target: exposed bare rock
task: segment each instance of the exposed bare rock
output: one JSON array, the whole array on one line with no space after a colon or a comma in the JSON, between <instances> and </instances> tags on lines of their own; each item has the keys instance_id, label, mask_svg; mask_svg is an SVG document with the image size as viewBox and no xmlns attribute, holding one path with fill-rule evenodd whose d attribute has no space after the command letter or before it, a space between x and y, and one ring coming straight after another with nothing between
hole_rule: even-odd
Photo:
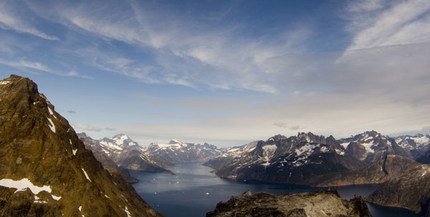
<instances>
[{"instance_id":1,"label":"exposed bare rock","mask_svg":"<svg viewBox=\"0 0 430 217\"><path fill-rule=\"evenodd\" d=\"M120 175L109 174L95 158L91 151L85 149L84 145L68 122L58 113L44 95L39 93L36 84L27 78L13 75L0 81L0 216L43 216L47 217L62 216L161 216L141 199L134 190Z\"/></svg>"},{"instance_id":2,"label":"exposed bare rock","mask_svg":"<svg viewBox=\"0 0 430 217\"><path fill-rule=\"evenodd\" d=\"M350 171L338 173L333 173L321 176L316 177L311 179L309 183L311 185L320 187L329 186L343 186L352 185L375 184L380 184L392 178L397 177L401 175L406 171L420 164L411 159L396 155L388 155L376 162L364 167L357 170Z\"/></svg>"},{"instance_id":3,"label":"exposed bare rock","mask_svg":"<svg viewBox=\"0 0 430 217\"><path fill-rule=\"evenodd\" d=\"M407 171L400 176L392 179L384 183L374 192L365 199L370 202L385 206L406 208L420 214L422 216L430 216L429 210L430 202L430 165L419 165Z\"/></svg>"},{"instance_id":4,"label":"exposed bare rock","mask_svg":"<svg viewBox=\"0 0 430 217\"><path fill-rule=\"evenodd\" d=\"M248 191L239 196L232 196L228 202L219 202L214 211L207 213L206 217L241 217L245 216L262 217L270 216L277 217L301 217L314 216L312 217L338 216L363 217L370 216L370 213L364 200L360 197L356 197L348 201L341 199L336 191L327 191L311 192L294 194L276 195L265 193L257 193L252 195L250 191Z\"/></svg>"}]
</instances>

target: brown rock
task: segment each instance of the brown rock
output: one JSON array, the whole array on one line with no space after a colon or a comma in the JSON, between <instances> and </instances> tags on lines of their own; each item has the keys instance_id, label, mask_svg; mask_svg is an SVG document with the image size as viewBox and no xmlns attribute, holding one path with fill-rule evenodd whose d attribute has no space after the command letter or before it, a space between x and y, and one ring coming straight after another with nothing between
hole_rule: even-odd
<instances>
[{"instance_id":1,"label":"brown rock","mask_svg":"<svg viewBox=\"0 0 430 217\"><path fill-rule=\"evenodd\" d=\"M0 182L5 187L0 187L0 216L120 216L161 216L140 198L131 186L126 183L120 176L113 176L103 168L90 151L85 149L84 145L66 119L56 112L53 105L48 101L44 95L39 93L36 84L27 78L13 75L0 81ZM33 193L31 186L25 186L21 189L8 187L4 180L11 180L18 181L27 180L34 186L40 187L46 186L50 188Z\"/></svg>"}]
</instances>

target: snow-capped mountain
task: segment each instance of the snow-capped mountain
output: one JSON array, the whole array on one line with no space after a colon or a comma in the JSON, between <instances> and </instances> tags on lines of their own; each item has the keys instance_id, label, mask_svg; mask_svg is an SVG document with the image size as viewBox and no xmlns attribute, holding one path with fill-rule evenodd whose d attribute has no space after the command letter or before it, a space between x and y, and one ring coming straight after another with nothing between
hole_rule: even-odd
<instances>
[{"instance_id":1,"label":"snow-capped mountain","mask_svg":"<svg viewBox=\"0 0 430 217\"><path fill-rule=\"evenodd\" d=\"M157 156L155 156L150 153L146 152L144 148L124 134L118 134L111 138L104 138L101 140L95 140L89 137L84 134L79 134L81 140L83 140L87 147L89 147L94 152L103 153L118 166L127 169L144 171L151 172L166 172L170 173L172 172L164 168L172 166L172 164Z\"/></svg>"},{"instance_id":2,"label":"snow-capped mountain","mask_svg":"<svg viewBox=\"0 0 430 217\"><path fill-rule=\"evenodd\" d=\"M125 150L129 150L127 151L134 150L143 151L143 147L139 146L139 144L128 137L127 135L123 134L118 134L111 138L106 138L106 137L101 140L100 141L100 145L103 151L109 156L118 152L121 152Z\"/></svg>"},{"instance_id":3,"label":"snow-capped mountain","mask_svg":"<svg viewBox=\"0 0 430 217\"><path fill-rule=\"evenodd\" d=\"M173 164L191 162L203 162L208 160L222 153L222 151L215 146L205 143L203 145L199 144L189 143L184 143L180 141L176 140L172 140L167 144L155 143L151 143L145 152L148 152L155 156L158 156L163 158L169 162Z\"/></svg>"},{"instance_id":4,"label":"snow-capped mountain","mask_svg":"<svg viewBox=\"0 0 430 217\"><path fill-rule=\"evenodd\" d=\"M417 158L425 154L430 148L430 135L426 134L426 135L421 134L417 134L413 136L408 135L395 137L395 139L396 143L404 149L410 152L413 158Z\"/></svg>"},{"instance_id":5,"label":"snow-capped mountain","mask_svg":"<svg viewBox=\"0 0 430 217\"><path fill-rule=\"evenodd\" d=\"M204 164L215 169L218 176L232 180L241 181L249 181L285 183L304 183L311 177L331 172L336 172L345 171L358 168L363 165L359 160L347 154L345 148L338 143L332 136L326 138L322 136L318 136L311 133L300 133L296 136L288 137L277 135L270 138L266 141L256 141L242 146L230 148L224 153Z\"/></svg>"},{"instance_id":6,"label":"snow-capped mountain","mask_svg":"<svg viewBox=\"0 0 430 217\"><path fill-rule=\"evenodd\" d=\"M418 134L414 136L407 136L391 137L383 135L375 131L369 131L343 139L338 140L342 146L346 148L347 153L359 159L367 164L378 161L387 154L394 154L409 158L414 159L424 154L430 148L430 140L428 135L424 135Z\"/></svg>"}]
</instances>

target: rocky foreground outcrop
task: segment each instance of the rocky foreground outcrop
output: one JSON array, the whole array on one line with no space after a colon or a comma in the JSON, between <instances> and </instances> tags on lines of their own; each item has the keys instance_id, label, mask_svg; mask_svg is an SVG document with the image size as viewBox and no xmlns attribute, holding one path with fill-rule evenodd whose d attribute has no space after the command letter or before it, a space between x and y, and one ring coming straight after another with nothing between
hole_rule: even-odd
<instances>
[{"instance_id":1,"label":"rocky foreground outcrop","mask_svg":"<svg viewBox=\"0 0 430 217\"><path fill-rule=\"evenodd\" d=\"M262 217L304 217L311 216L315 217L338 216L362 217L371 216L367 206L363 199L360 197L356 197L348 201L341 199L341 198L336 191L329 191L311 192L294 194L276 195L265 193L260 193L252 194L248 191L239 196L232 196L230 200L226 202L219 202L216 207L215 210L206 214L207 217L241 217L245 216Z\"/></svg>"},{"instance_id":2,"label":"rocky foreground outcrop","mask_svg":"<svg viewBox=\"0 0 430 217\"><path fill-rule=\"evenodd\" d=\"M56 112L53 106L44 95L39 93L36 84L27 78L13 75L0 81L0 216L43 216L47 217L66 216L161 216L140 198L132 187L118 174L109 172L102 167L101 163L97 161L91 151L85 149L84 145L66 119Z\"/></svg>"},{"instance_id":3,"label":"rocky foreground outcrop","mask_svg":"<svg viewBox=\"0 0 430 217\"><path fill-rule=\"evenodd\" d=\"M430 217L430 165L419 165L404 173L400 176L392 179L384 183L374 192L365 199L368 201L377 204L385 206L406 208L415 212L423 216Z\"/></svg>"}]
</instances>

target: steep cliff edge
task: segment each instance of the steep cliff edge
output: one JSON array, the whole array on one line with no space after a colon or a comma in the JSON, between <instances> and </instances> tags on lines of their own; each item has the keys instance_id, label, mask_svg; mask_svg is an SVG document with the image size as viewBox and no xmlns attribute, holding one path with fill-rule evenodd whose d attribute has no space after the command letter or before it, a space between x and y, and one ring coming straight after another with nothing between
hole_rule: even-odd
<instances>
[{"instance_id":1,"label":"steep cliff edge","mask_svg":"<svg viewBox=\"0 0 430 217\"><path fill-rule=\"evenodd\" d=\"M239 196L232 196L230 200L224 203L222 202L218 203L214 211L207 213L206 217L239 217L246 216L265 217L269 216L278 217L301 217L314 216L312 217L339 216L362 217L371 216L367 206L363 199L360 197L356 197L348 201L341 199L336 191L329 191L311 192L294 194L276 195L265 193L260 193L252 194L248 191Z\"/></svg>"},{"instance_id":2,"label":"steep cliff edge","mask_svg":"<svg viewBox=\"0 0 430 217\"><path fill-rule=\"evenodd\" d=\"M128 185L120 175L111 174L103 168L90 151L85 149L84 145L65 118L56 112L53 105L48 101L44 95L39 93L36 84L27 78L13 75L0 81L0 212L0 216L141 216L161 216L142 200L130 185Z\"/></svg>"}]
</instances>

